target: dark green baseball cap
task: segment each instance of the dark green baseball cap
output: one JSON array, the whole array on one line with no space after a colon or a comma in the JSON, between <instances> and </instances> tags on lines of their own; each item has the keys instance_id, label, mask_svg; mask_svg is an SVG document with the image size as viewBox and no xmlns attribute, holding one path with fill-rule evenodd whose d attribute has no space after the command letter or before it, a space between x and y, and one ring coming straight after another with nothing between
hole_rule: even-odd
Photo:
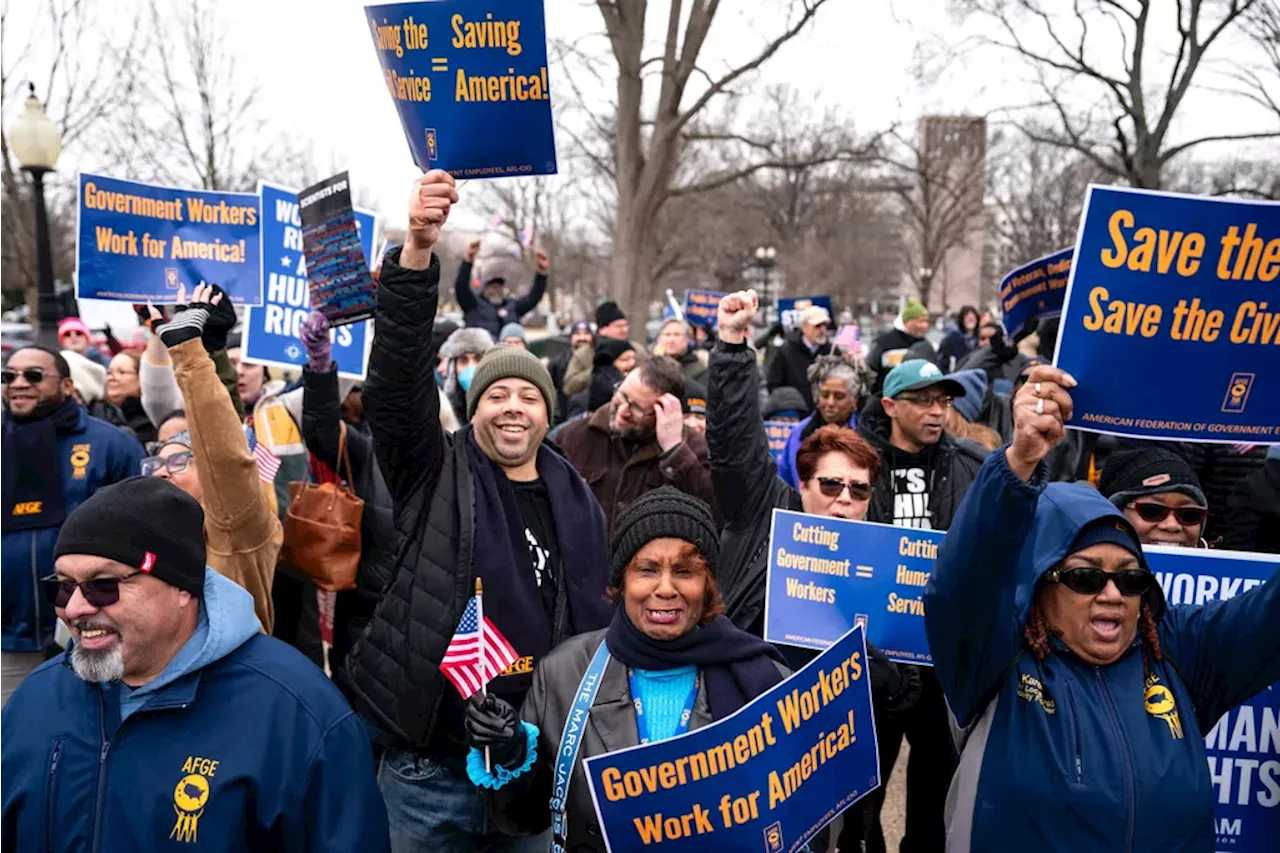
<instances>
[{"instance_id":1,"label":"dark green baseball cap","mask_svg":"<svg viewBox=\"0 0 1280 853\"><path fill-rule=\"evenodd\" d=\"M948 377L933 363L924 359L912 359L902 363L888 373L883 386L883 398L894 398L903 392L937 385L941 385L952 398L966 396L964 386L958 381Z\"/></svg>"}]
</instances>

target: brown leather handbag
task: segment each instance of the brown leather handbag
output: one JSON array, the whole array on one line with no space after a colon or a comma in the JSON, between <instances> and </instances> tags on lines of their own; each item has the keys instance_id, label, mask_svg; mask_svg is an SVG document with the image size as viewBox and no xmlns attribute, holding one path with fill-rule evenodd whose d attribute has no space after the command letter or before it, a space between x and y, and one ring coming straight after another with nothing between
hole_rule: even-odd
<instances>
[{"instance_id":1,"label":"brown leather handbag","mask_svg":"<svg viewBox=\"0 0 1280 853\"><path fill-rule=\"evenodd\" d=\"M334 483L314 484L294 481L290 483L290 502L283 525L282 558L307 575L320 590L339 591L354 588L356 575L362 549L361 524L364 503L350 488ZM346 483L353 483L347 444L347 424L340 421L339 463L345 469Z\"/></svg>"}]
</instances>

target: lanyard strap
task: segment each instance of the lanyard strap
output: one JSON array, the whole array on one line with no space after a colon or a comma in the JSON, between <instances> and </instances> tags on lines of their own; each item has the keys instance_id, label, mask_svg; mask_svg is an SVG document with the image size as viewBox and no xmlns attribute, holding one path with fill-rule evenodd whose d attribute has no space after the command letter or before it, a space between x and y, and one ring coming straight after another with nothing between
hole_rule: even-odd
<instances>
[{"instance_id":1,"label":"lanyard strap","mask_svg":"<svg viewBox=\"0 0 1280 853\"><path fill-rule=\"evenodd\" d=\"M552 853L563 853L565 841L567 796L572 773L581 744L588 716L610 656L606 642L602 641L580 682L569 714L565 722L557 753L553 786L553 796L550 802L553 834Z\"/></svg>"},{"instance_id":2,"label":"lanyard strap","mask_svg":"<svg viewBox=\"0 0 1280 853\"><path fill-rule=\"evenodd\" d=\"M635 710L639 743L643 745L650 743L651 739L644 714L642 701L638 683L633 670L629 668L628 673L630 690ZM672 737L678 736L687 732L699 689L699 676L695 676L694 685L687 698L682 712Z\"/></svg>"}]
</instances>

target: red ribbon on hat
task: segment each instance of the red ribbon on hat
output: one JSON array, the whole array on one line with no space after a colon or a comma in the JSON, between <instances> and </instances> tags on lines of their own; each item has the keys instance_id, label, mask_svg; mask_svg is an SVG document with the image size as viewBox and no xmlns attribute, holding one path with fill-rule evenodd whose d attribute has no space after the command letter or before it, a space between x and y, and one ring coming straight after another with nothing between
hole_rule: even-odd
<instances>
[{"instance_id":1,"label":"red ribbon on hat","mask_svg":"<svg viewBox=\"0 0 1280 853\"><path fill-rule=\"evenodd\" d=\"M151 552L145 552L144 559L139 568L141 572L150 574L156 561L156 556Z\"/></svg>"}]
</instances>

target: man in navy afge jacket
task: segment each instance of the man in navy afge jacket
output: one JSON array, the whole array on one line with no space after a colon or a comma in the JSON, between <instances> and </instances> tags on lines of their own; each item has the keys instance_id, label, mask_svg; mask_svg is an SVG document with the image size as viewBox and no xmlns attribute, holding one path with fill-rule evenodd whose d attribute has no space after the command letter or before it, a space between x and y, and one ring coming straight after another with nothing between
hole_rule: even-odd
<instances>
[{"instance_id":1,"label":"man in navy afge jacket","mask_svg":"<svg viewBox=\"0 0 1280 853\"><path fill-rule=\"evenodd\" d=\"M138 474L144 450L135 438L110 424L93 417L73 398L74 386L68 361L55 351L33 346L16 350L2 370L4 407L2 460L3 494L0 500L2 607L0 646L3 650L3 696L5 701L25 675L45 660L44 650L53 640L55 621L53 611L37 590L37 579L53 571L53 550L63 518L98 489Z\"/></svg>"},{"instance_id":2,"label":"man in navy afge jacket","mask_svg":"<svg viewBox=\"0 0 1280 853\"><path fill-rule=\"evenodd\" d=\"M66 518L54 553L56 575L44 587L74 637L68 651L35 670L16 691L0 717L0 762L3 778L3 850L148 851L186 849L216 851L388 851L387 814L374 780L371 750L361 723L323 673L288 645L262 634L250 594L207 567L201 505L162 477L138 477L99 491Z\"/></svg>"}]
</instances>

